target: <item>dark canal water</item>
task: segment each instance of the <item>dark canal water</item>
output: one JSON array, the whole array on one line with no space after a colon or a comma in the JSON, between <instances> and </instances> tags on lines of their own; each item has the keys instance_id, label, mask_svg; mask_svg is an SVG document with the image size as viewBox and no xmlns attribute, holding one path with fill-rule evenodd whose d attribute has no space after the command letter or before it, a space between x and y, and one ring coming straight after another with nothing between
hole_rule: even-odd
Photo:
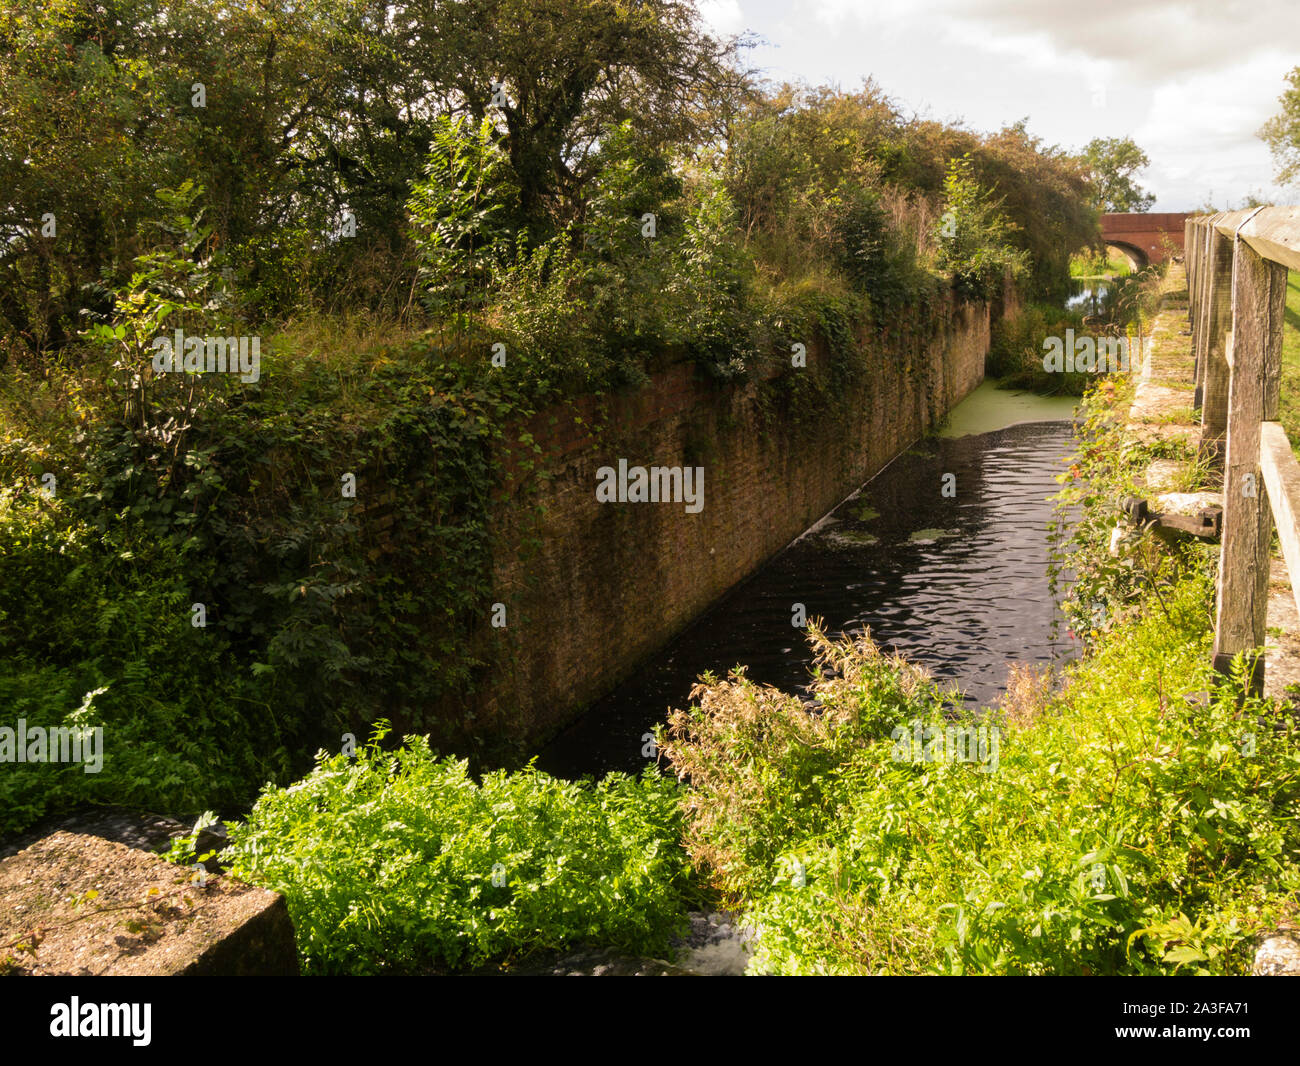
<instances>
[{"instance_id":1,"label":"dark canal water","mask_svg":"<svg viewBox=\"0 0 1300 1066\"><path fill-rule=\"evenodd\" d=\"M802 631L791 626L793 604L803 603L808 617L823 617L830 633L869 629L875 638L962 689L969 703L988 704L1004 689L1008 662L1045 663L1071 658L1074 649L1063 625L1053 637L1053 623L1060 615L1047 584L1049 497L1073 443L1069 421L1039 421L983 432L927 439L897 459L836 510L710 610L633 677L599 702L539 754L538 766L562 777L644 767L642 735L664 719L669 707L686 707L694 680L706 670L722 675L736 664L746 664L751 679L801 693L808 684L811 659ZM988 414L971 419L970 399L954 413L953 425L981 426ZM990 385L980 389L987 409ZM945 483L956 495L944 496Z\"/></svg>"}]
</instances>

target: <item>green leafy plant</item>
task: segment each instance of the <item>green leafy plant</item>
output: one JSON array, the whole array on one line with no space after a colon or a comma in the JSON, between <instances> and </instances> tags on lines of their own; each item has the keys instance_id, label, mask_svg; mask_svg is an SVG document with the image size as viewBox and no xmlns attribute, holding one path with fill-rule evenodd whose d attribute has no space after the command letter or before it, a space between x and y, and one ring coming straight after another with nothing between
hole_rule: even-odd
<instances>
[{"instance_id":1,"label":"green leafy plant","mask_svg":"<svg viewBox=\"0 0 1300 1066\"><path fill-rule=\"evenodd\" d=\"M1014 246L1011 239L1016 227L1000 210L1001 203L990 190L981 186L974 174L974 162L968 154L950 161L943 185L944 216L937 224L940 267L952 273L954 287L959 294L971 299L987 299L1001 290L1005 276L1020 278L1027 273L1030 260L1026 252Z\"/></svg>"},{"instance_id":2,"label":"green leafy plant","mask_svg":"<svg viewBox=\"0 0 1300 1066\"><path fill-rule=\"evenodd\" d=\"M482 306L488 295L488 284L498 266L515 251L509 220L517 210L518 193L490 121L485 118L475 130L462 115L453 119L441 116L434 121L432 143L422 179L413 183L407 209L411 216L423 302L431 314L458 313Z\"/></svg>"},{"instance_id":3,"label":"green leafy plant","mask_svg":"<svg viewBox=\"0 0 1300 1066\"><path fill-rule=\"evenodd\" d=\"M475 782L463 761L435 757L424 738L409 735L397 751L383 749L383 724L355 757L319 755L316 770L288 789L266 789L245 822L230 827L232 845L223 855L235 876L282 891L289 901L304 970L309 973L421 972L474 966L586 942L634 953L664 952L669 937L680 929L691 894L686 856L680 845L679 786L649 769L640 779L612 773L597 783L567 783L535 771L491 772Z\"/></svg>"},{"instance_id":4,"label":"green leafy plant","mask_svg":"<svg viewBox=\"0 0 1300 1066\"><path fill-rule=\"evenodd\" d=\"M175 374L159 378L152 371L153 340L175 328L186 330L197 328L206 335L228 313L231 294L210 245L212 229L203 222L204 209L198 204L205 190L188 179L175 189L159 189L156 194L163 214L152 226L165 235L151 250L136 257L130 282L116 296L114 313L103 317L108 321L91 321L82 337L112 353L112 382L123 402L124 420L142 444L153 444L169 451L173 467L182 453L182 441L204 392L195 377ZM171 399L170 410L153 411L152 394L161 391Z\"/></svg>"},{"instance_id":5,"label":"green leafy plant","mask_svg":"<svg viewBox=\"0 0 1300 1066\"><path fill-rule=\"evenodd\" d=\"M1251 933L1286 912L1300 883L1300 842L1292 812L1300 790L1296 716L1284 706L1245 696L1244 671L1199 708L1182 702L1183 692L1208 686L1209 663L1202 576L1184 577L1167 595L1167 613L1152 608L1113 627L1090 657L1068 668L1055 686L1013 684L1007 700L973 720L918 671L862 639L830 643L815 629L810 636L825 670L814 686L815 712L793 697L734 678L702 684L693 710L673 713L663 747L675 769L690 776L684 837L698 866L762 932L754 973L891 973L1108 974L1173 973L1192 963L1212 973L1242 973L1249 968ZM917 722L941 729L967 721L1000 729L997 764L900 758L892 729Z\"/></svg>"},{"instance_id":6,"label":"green leafy plant","mask_svg":"<svg viewBox=\"0 0 1300 1066\"><path fill-rule=\"evenodd\" d=\"M162 853L163 857L171 862L191 867L194 863L204 863L216 855L211 850L200 855L196 853L195 848L202 831L212 825L217 824L219 820L215 812L209 810L200 815L188 833L175 837L166 851Z\"/></svg>"}]
</instances>

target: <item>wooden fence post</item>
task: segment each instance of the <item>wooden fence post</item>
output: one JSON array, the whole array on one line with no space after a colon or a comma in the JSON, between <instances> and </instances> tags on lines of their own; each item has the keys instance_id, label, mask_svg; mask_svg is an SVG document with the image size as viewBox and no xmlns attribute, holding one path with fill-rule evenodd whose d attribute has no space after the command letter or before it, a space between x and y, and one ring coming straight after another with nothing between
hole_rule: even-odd
<instances>
[{"instance_id":1,"label":"wooden fence post","mask_svg":"<svg viewBox=\"0 0 1300 1066\"><path fill-rule=\"evenodd\" d=\"M1264 643L1272 516L1260 468L1261 420L1276 420L1280 388L1281 349L1287 275L1286 267L1264 259L1238 237L1234 235L1232 289L1233 352L1229 388L1227 438L1224 480L1224 508L1215 629L1214 668L1226 674L1234 654L1259 650ZM1251 689L1262 692L1263 662L1261 653L1251 661Z\"/></svg>"},{"instance_id":2,"label":"wooden fence post","mask_svg":"<svg viewBox=\"0 0 1300 1066\"><path fill-rule=\"evenodd\" d=\"M1220 217L1217 213L1201 220L1198 247L1198 277L1196 311L1197 325L1194 336L1195 384L1193 407L1198 411L1202 406L1207 377L1207 366L1210 305L1213 290L1212 255L1216 233L1215 222Z\"/></svg>"},{"instance_id":3,"label":"wooden fence post","mask_svg":"<svg viewBox=\"0 0 1300 1066\"><path fill-rule=\"evenodd\" d=\"M1226 357L1226 336L1232 319L1233 239L1219 233L1212 221L1209 227L1210 241L1206 267L1207 289L1205 329L1201 432L1199 454L1212 460L1216 467L1222 468L1227 435L1230 371Z\"/></svg>"},{"instance_id":4,"label":"wooden fence post","mask_svg":"<svg viewBox=\"0 0 1300 1066\"><path fill-rule=\"evenodd\" d=\"M1203 327L1201 308L1201 293L1203 288L1205 269L1204 248L1205 217L1197 217L1192 224L1192 244L1185 254L1188 273L1188 315L1192 352L1194 357L1193 376L1194 393L1192 402L1195 407L1202 381L1202 369L1199 350Z\"/></svg>"}]
</instances>

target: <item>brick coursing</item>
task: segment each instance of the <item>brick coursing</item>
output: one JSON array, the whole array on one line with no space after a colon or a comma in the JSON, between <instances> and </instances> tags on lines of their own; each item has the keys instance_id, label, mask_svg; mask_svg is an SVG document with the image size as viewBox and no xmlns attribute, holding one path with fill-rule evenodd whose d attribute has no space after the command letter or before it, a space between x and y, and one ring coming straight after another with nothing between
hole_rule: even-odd
<instances>
[{"instance_id":1,"label":"brick coursing","mask_svg":"<svg viewBox=\"0 0 1300 1066\"><path fill-rule=\"evenodd\" d=\"M799 419L761 416L758 384L721 385L701 378L689 362L668 366L642 388L610 398L585 397L538 413L524 428L543 449L540 456L519 447L503 457L508 477L494 518L496 600L506 604L508 625L501 629L480 626L470 638L486 665L470 707L477 723L534 743L569 723L582 708L620 682L713 603L923 435L982 380L990 326L989 307L946 301L938 311L941 321L933 341L909 336L869 351L870 371L848 387L842 403ZM673 503L600 503L596 497L597 470L623 458L632 466L704 466L704 509L696 515ZM828 374L827 357L821 346L809 344L807 368L786 373ZM529 457L537 462L531 474L519 464ZM540 538L540 548L527 549L528 538Z\"/></svg>"}]
</instances>

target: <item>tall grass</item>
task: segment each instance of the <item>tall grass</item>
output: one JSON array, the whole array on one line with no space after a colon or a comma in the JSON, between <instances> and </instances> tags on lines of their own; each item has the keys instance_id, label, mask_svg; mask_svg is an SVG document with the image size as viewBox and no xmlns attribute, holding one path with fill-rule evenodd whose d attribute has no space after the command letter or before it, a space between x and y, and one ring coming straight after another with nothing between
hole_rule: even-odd
<instances>
[{"instance_id":1,"label":"tall grass","mask_svg":"<svg viewBox=\"0 0 1300 1066\"><path fill-rule=\"evenodd\" d=\"M1290 271L1288 277L1287 298L1283 334L1281 390L1279 409L1279 420L1285 429L1295 451L1300 457L1300 272Z\"/></svg>"}]
</instances>

